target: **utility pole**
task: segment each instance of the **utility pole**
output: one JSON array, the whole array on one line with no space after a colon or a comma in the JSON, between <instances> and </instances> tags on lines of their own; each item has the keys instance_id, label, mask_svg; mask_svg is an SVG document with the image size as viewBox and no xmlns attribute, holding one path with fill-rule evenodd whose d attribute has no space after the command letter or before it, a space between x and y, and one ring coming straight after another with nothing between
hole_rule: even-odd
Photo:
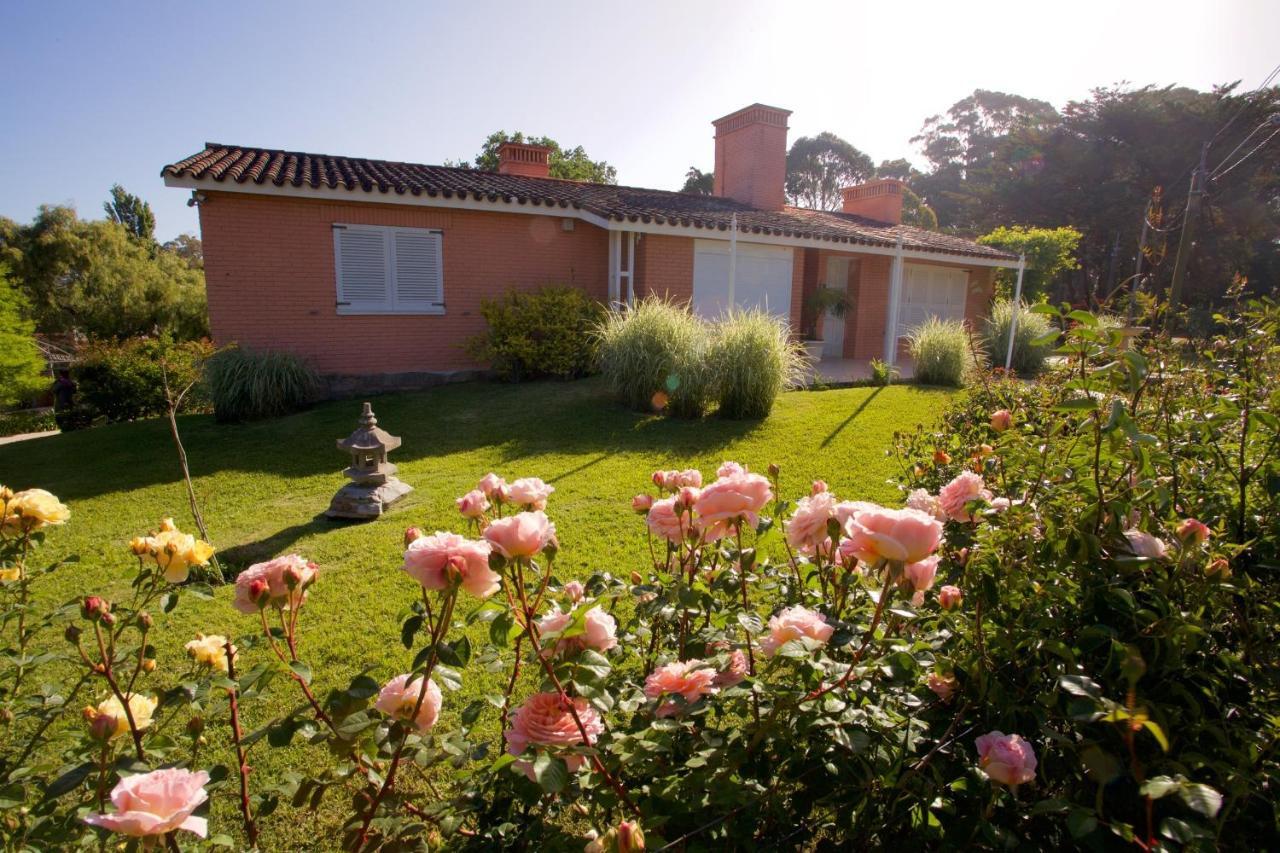
<instances>
[{"instance_id":1,"label":"utility pole","mask_svg":"<svg viewBox=\"0 0 1280 853\"><path fill-rule=\"evenodd\" d=\"M1171 328L1173 316L1180 303L1182 287L1191 250L1194 244L1194 236L1196 223L1199 217L1201 203L1205 192L1206 174L1206 160L1210 143L1205 143L1202 147L1199 164L1192 174L1188 198L1181 235L1170 288L1165 322L1166 328Z\"/></svg>"},{"instance_id":2,"label":"utility pole","mask_svg":"<svg viewBox=\"0 0 1280 853\"><path fill-rule=\"evenodd\" d=\"M1126 326L1133 326L1136 311L1137 293L1142 281L1142 268L1150 224L1149 220L1151 209L1150 203L1144 214L1143 226L1137 252L1135 273L1131 281L1126 317Z\"/></svg>"}]
</instances>

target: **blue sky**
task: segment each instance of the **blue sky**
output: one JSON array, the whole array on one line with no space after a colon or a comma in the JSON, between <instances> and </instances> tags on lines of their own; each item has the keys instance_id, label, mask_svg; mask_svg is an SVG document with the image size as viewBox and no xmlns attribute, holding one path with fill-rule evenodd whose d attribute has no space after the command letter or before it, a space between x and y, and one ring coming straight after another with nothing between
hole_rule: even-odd
<instances>
[{"instance_id":1,"label":"blue sky","mask_svg":"<svg viewBox=\"0 0 1280 853\"><path fill-rule=\"evenodd\" d=\"M41 203L73 203L84 216L98 216L111 183L118 182L152 202L162 240L199 227L183 191L162 186L159 169L212 141L434 163L473 156L487 133L500 128L549 135L615 164L621 183L676 189L690 164L709 170L713 158L710 120L757 100L792 109L791 138L831 129L877 159L916 155L909 142L924 120L977 88L1005 90L1061 103L1117 81L1208 86L1241 79L1252 88L1279 62L1280 2L1036 2L715 2L707 1L410 3L372 2L61 2L4 3L0 16L0 215L27 222Z\"/></svg>"}]
</instances>

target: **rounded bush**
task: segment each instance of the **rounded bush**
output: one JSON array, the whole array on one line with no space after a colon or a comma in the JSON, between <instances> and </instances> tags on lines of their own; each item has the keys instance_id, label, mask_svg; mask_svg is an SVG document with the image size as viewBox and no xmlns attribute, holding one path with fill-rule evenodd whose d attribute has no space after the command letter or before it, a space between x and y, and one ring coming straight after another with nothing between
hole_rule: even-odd
<instances>
[{"instance_id":1,"label":"rounded bush","mask_svg":"<svg viewBox=\"0 0 1280 853\"><path fill-rule=\"evenodd\" d=\"M968 332L961 322L953 320L946 321L932 317L924 323L912 330L909 337L911 355L914 361L914 376L917 381L924 384L961 387L972 361Z\"/></svg>"},{"instance_id":2,"label":"rounded bush","mask_svg":"<svg viewBox=\"0 0 1280 853\"><path fill-rule=\"evenodd\" d=\"M594 343L591 333L601 314L602 307L579 288L550 286L534 292L509 291L500 298L481 302L481 313L489 326L486 332L469 341L468 350L480 360L487 361L501 378L514 381L545 376L567 379L583 376L592 370L594 359Z\"/></svg>"},{"instance_id":3,"label":"rounded bush","mask_svg":"<svg viewBox=\"0 0 1280 853\"><path fill-rule=\"evenodd\" d=\"M758 308L728 312L716 325L708 356L709 368L714 377L720 414L730 418L762 418L769 414L779 393L796 382L800 374L802 350L791 338L790 328L784 321Z\"/></svg>"},{"instance_id":4,"label":"rounded bush","mask_svg":"<svg viewBox=\"0 0 1280 853\"><path fill-rule=\"evenodd\" d=\"M1045 315L1033 312L1024 304L1019 304L1017 329L1014 338L1013 356L1010 367L1017 375L1029 377L1038 375L1043 369L1046 359L1053 349L1053 344L1035 345L1035 341L1053 330ZM1003 368L1008 351L1009 333L1014 314L1012 300L1000 300L993 305L989 317L982 322L981 339L993 366Z\"/></svg>"},{"instance_id":5,"label":"rounded bush","mask_svg":"<svg viewBox=\"0 0 1280 853\"><path fill-rule=\"evenodd\" d=\"M595 334L600 368L612 390L626 405L638 411L651 411L665 407L671 414L682 417L700 417L706 410L713 393L705 354L710 331L705 323L686 307L658 297L649 297L633 305L612 309L598 323Z\"/></svg>"},{"instance_id":6,"label":"rounded bush","mask_svg":"<svg viewBox=\"0 0 1280 853\"><path fill-rule=\"evenodd\" d=\"M232 422L279 416L300 410L315 399L319 390L319 380L314 370L299 356L283 351L259 351L242 347L232 347L219 352L209 360L205 367L205 376L217 421Z\"/></svg>"}]
</instances>

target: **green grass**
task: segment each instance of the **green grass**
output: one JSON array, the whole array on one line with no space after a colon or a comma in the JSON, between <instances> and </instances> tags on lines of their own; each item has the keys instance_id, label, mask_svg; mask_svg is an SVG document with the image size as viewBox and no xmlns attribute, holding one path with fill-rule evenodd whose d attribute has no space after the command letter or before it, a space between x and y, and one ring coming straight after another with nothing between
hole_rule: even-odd
<instances>
[{"instance_id":1,"label":"green grass","mask_svg":"<svg viewBox=\"0 0 1280 853\"><path fill-rule=\"evenodd\" d=\"M412 656L398 643L399 629L417 588L399 569L403 527L464 530L452 502L491 469L508 478L539 475L557 488L548 507L563 545L556 565L561 578L606 570L622 576L646 564L643 525L628 507L631 495L649 488L653 469L699 467L709 479L720 462L732 458L762 472L771 461L782 465L785 496L796 499L819 476L842 498L901 502L891 479L896 465L886 454L893 432L936 419L951 392L907 386L783 393L770 417L761 421L680 420L634 414L612 400L601 380L507 385L476 383L372 399L380 424L405 442L391 457L415 491L374 523L342 524L322 519L346 461L333 445L355 427L360 401L327 403L303 413L263 422L223 426L208 415L179 419L205 517L224 564L236 567L294 550L322 566L304 613L302 657L312 665L321 694L366 669L380 681L407 669ZM41 580L37 598L57 603L90 593L123 598L135 567L125 543L171 514L183 529L194 530L165 423L155 419L0 446L0 481L18 489L40 485L61 497L73 510L69 525L52 531L41 559L78 552L82 559ZM254 621L230 608L231 589L223 586L211 602L185 597L176 612L157 616L158 671L147 688L158 692L175 683L187 666L182 645L198 631L243 636L253 631ZM264 823L263 849L331 849L350 799L331 793L317 815L292 814L286 802ZM318 746L268 750L261 744L252 757L255 785L277 781L288 769L304 775L327 760ZM464 673L465 689L445 696L444 725L474 698L499 690L500 674L487 674L474 665ZM266 699L246 709L251 729L296 703L291 687L279 679ZM238 833L231 787L215 793L210 831ZM228 763L225 726L218 726L200 764ZM491 710L482 727L491 743L498 738L497 713ZM246 669L266 657L264 648L246 652Z\"/></svg>"}]
</instances>

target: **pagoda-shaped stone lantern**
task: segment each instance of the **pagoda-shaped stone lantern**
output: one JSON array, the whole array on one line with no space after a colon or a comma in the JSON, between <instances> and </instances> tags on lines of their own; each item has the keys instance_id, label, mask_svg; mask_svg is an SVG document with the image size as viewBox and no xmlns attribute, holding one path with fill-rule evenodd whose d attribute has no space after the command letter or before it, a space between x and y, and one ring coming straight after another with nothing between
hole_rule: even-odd
<instances>
[{"instance_id":1,"label":"pagoda-shaped stone lantern","mask_svg":"<svg viewBox=\"0 0 1280 853\"><path fill-rule=\"evenodd\" d=\"M401 439L379 428L370 403L365 401L358 428L349 436L336 442L338 449L351 455L351 464L343 472L351 481L336 493L326 514L330 517L341 518L371 519L379 517L385 508L411 491L412 487L395 477L397 467L387 461L387 454L401 445Z\"/></svg>"}]
</instances>

